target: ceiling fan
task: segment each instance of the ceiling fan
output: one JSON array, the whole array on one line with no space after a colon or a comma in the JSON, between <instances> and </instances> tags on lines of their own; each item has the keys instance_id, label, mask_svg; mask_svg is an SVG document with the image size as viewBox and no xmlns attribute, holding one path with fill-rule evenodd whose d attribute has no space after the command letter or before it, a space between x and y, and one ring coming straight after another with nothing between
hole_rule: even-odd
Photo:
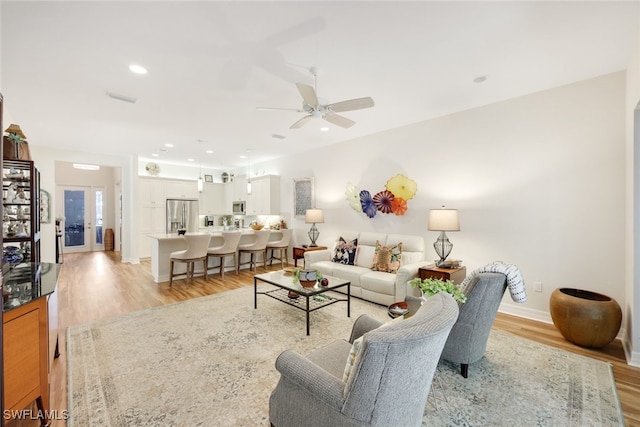
<instances>
[{"instance_id":1,"label":"ceiling fan","mask_svg":"<svg viewBox=\"0 0 640 427\"><path fill-rule=\"evenodd\" d=\"M373 107L375 103L371 97L366 97L347 100L334 103L326 104L319 100L316 89L312 86L302 83L296 83L297 88L303 100L302 108L297 109L283 108L259 107L257 109L268 110L291 110L306 113L306 115L298 120L290 126L290 129L296 129L301 127L313 118L321 118L340 127L348 128L354 125L354 121L337 113L351 111ZM316 87L317 85L317 70L315 67L309 70L314 77Z\"/></svg>"}]
</instances>

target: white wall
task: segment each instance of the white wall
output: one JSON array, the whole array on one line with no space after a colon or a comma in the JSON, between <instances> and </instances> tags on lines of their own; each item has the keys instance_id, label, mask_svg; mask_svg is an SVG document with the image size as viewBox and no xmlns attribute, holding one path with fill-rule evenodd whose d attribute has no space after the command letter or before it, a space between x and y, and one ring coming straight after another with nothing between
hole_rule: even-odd
<instances>
[{"instance_id":1,"label":"white wall","mask_svg":"<svg viewBox=\"0 0 640 427\"><path fill-rule=\"evenodd\" d=\"M282 175L282 205L284 214L292 212L292 179L315 176L317 207L325 210L325 223L318 225L320 233L319 243L332 246L340 230L356 229L423 235L429 248L428 259L438 258L431 246L438 233L427 231L427 210L443 205L460 210L461 232L448 233L454 247L450 257L463 260L469 271L495 260L513 263L519 267L528 285L528 303L515 304L505 295L501 310L549 322L548 298L556 287L575 287L607 294L625 306L624 254L625 160L624 114L625 73L621 72L411 125L260 165L261 170ZM409 203L406 216L379 215L372 219L352 210L345 199L346 184L350 181L373 194L383 189L386 181L397 173L403 173L418 183L418 194ZM307 243L308 225L298 220L292 222L297 242ZM533 292L533 281L543 282L543 293ZM332 132L349 132L333 128Z\"/></svg>"},{"instance_id":2,"label":"white wall","mask_svg":"<svg viewBox=\"0 0 640 427\"><path fill-rule=\"evenodd\" d=\"M640 259L638 255L640 251L640 222L640 81L640 33L637 32L626 75L626 102L625 106L626 132L626 161L625 165L626 173L626 193L625 225L627 238L625 244L625 281L626 303L623 307L625 335L623 341L627 360L631 365L640 366L640 318L634 315L640 311Z\"/></svg>"}]
</instances>

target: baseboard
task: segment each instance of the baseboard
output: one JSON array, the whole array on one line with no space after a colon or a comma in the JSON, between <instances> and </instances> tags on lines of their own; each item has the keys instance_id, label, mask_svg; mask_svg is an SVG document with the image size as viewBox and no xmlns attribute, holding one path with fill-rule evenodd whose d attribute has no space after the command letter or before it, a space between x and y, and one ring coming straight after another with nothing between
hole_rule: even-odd
<instances>
[{"instance_id":1,"label":"baseboard","mask_svg":"<svg viewBox=\"0 0 640 427\"><path fill-rule=\"evenodd\" d=\"M550 316L549 312L527 308L521 306L519 307L512 304L508 304L502 303L500 306L498 311L502 313L524 318L541 322L552 324L553 322Z\"/></svg>"}]
</instances>

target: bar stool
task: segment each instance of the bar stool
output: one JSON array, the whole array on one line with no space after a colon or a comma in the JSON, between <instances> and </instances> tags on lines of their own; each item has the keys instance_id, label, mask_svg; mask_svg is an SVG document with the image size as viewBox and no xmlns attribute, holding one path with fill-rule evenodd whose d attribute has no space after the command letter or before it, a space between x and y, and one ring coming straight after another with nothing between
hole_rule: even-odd
<instances>
[{"instance_id":1,"label":"bar stool","mask_svg":"<svg viewBox=\"0 0 640 427\"><path fill-rule=\"evenodd\" d=\"M282 234L280 240L274 241L269 241L266 247L267 251L271 250L271 255L268 259L270 263L271 266L274 260L280 260L282 269L288 262L288 256L287 256L289 244L292 235L293 229L282 229L278 231ZM278 251L279 257L275 257L274 251Z\"/></svg>"},{"instance_id":2,"label":"bar stool","mask_svg":"<svg viewBox=\"0 0 640 427\"><path fill-rule=\"evenodd\" d=\"M208 258L220 258L220 274L222 279L224 279L224 270L225 258L228 256L233 256L233 263L236 274L238 274L238 266L236 256L238 246L242 233L239 231L226 231L222 233L224 240L223 246L214 247L208 249Z\"/></svg>"},{"instance_id":3,"label":"bar stool","mask_svg":"<svg viewBox=\"0 0 640 427\"><path fill-rule=\"evenodd\" d=\"M239 252L239 262L238 267L249 263L249 268L253 267L253 271L256 272L257 260L257 254L262 254L264 267L266 267L266 248L267 242L271 233L270 229L262 229L264 230L254 231L255 239L252 243L243 244L238 246ZM246 253L250 254L250 261L242 263L242 253ZM256 258L254 261L254 254Z\"/></svg>"},{"instance_id":4,"label":"bar stool","mask_svg":"<svg viewBox=\"0 0 640 427\"><path fill-rule=\"evenodd\" d=\"M187 244L187 249L185 250L172 252L170 255L170 260L171 264L170 269L170 287L172 287L173 277L181 275L184 273L178 273L174 275L174 262L187 263L186 279L187 279L186 285L188 289L189 284L193 277L195 262L202 261L204 270L204 277L206 281L208 278L207 273L208 247L210 242L211 236L209 233L200 233L196 234L188 234L183 236Z\"/></svg>"}]
</instances>

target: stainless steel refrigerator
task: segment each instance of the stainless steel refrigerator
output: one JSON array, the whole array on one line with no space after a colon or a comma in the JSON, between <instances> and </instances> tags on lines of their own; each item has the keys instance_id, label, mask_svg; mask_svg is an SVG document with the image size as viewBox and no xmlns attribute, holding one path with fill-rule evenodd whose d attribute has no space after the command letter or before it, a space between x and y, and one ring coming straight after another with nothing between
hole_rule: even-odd
<instances>
[{"instance_id":1,"label":"stainless steel refrigerator","mask_svg":"<svg viewBox=\"0 0 640 427\"><path fill-rule=\"evenodd\" d=\"M178 229L185 229L189 232L195 232L199 231L199 225L198 221L199 217L198 200L190 199L166 199L166 233L177 233Z\"/></svg>"}]
</instances>

